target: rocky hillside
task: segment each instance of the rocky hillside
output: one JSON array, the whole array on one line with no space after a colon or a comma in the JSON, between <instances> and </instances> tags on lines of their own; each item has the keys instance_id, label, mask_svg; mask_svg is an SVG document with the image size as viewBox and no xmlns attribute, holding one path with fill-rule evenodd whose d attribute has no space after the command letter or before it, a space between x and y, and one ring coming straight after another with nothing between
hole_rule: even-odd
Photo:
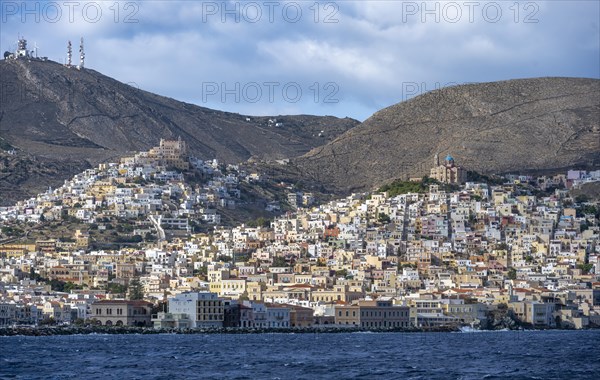
<instances>
[{"instance_id":1,"label":"rocky hillside","mask_svg":"<svg viewBox=\"0 0 600 380\"><path fill-rule=\"evenodd\" d=\"M600 80L567 78L538 78L459 86L433 91L379 111L360 125L350 130L324 146L316 148L293 162L292 167L303 177L342 192L370 189L398 178L421 176L429 173L436 152L442 158L451 153L458 164L481 173L534 172L576 167L587 168L600 167Z\"/></svg>"},{"instance_id":2,"label":"rocky hillside","mask_svg":"<svg viewBox=\"0 0 600 380\"><path fill-rule=\"evenodd\" d=\"M298 116L250 117L203 108L146 92L119 82L90 69L78 71L50 61L0 60L0 206L42 190L45 186L58 184L78 171L102 161L120 156L127 152L145 150L158 144L161 138L181 138L186 140L193 155L203 158L216 158L225 162L240 162L250 158L267 159L287 158L301 155L313 148L322 145L359 123L355 120L303 115ZM276 117L278 125L268 122Z\"/></svg>"}]
</instances>

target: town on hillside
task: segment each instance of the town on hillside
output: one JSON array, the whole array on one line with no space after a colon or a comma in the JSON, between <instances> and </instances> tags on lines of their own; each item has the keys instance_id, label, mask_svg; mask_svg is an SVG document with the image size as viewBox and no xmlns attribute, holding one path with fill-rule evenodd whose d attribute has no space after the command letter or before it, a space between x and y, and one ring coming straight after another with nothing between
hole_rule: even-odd
<instances>
[{"instance_id":1,"label":"town on hillside","mask_svg":"<svg viewBox=\"0 0 600 380\"><path fill-rule=\"evenodd\" d=\"M36 197L0 209L0 326L90 325L107 326L142 326L160 329L279 328L311 328L327 326L367 329L399 329L470 326L478 328L587 328L600 326L600 203L580 189L600 181L600 171L573 170L552 176L507 175L493 178L466 172L449 154L441 163L436 153L429 177L395 182L370 193L354 194L328 202L316 202L314 195L288 184L271 184L251 165L229 165L188 157L185 140L161 140L159 146L86 171ZM265 215L242 224L224 223L240 206L252 204ZM258 202L246 191L254 184L279 190L271 200Z\"/></svg>"}]
</instances>

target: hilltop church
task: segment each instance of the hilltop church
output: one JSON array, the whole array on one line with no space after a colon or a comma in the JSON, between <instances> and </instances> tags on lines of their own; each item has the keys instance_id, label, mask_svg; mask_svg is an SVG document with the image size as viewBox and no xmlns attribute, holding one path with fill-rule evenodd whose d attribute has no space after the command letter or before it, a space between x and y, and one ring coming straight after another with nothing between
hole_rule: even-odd
<instances>
[{"instance_id":1,"label":"hilltop church","mask_svg":"<svg viewBox=\"0 0 600 380\"><path fill-rule=\"evenodd\" d=\"M454 184L461 184L466 182L467 176L467 172L463 167L456 165L454 159L451 155L447 155L443 164L440 164L438 154L436 154L434 158L434 166L430 172L430 177L438 181L443 183Z\"/></svg>"}]
</instances>

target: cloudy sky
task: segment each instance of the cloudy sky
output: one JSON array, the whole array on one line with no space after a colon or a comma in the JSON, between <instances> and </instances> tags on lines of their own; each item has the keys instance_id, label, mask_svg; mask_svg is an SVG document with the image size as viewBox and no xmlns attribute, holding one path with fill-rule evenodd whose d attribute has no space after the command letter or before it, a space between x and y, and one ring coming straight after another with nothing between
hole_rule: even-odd
<instances>
[{"instance_id":1,"label":"cloudy sky","mask_svg":"<svg viewBox=\"0 0 600 380\"><path fill-rule=\"evenodd\" d=\"M600 77L600 9L598 1L339 1L335 2L295 1L95 1L3 1L0 10L0 48L13 51L18 34L25 36L31 48L38 45L38 54L59 62L65 62L67 40L71 39L77 52L80 37L85 37L86 67L149 91L206 107L252 115L307 114L346 116L364 120L377 110L427 91L456 84L541 76Z\"/></svg>"}]
</instances>

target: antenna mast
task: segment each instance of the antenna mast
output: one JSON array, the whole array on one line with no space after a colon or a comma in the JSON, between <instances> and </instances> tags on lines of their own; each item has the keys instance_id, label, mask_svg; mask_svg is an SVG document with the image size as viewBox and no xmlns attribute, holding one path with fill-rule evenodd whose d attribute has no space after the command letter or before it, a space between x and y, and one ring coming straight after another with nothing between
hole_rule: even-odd
<instances>
[{"instance_id":1,"label":"antenna mast","mask_svg":"<svg viewBox=\"0 0 600 380\"><path fill-rule=\"evenodd\" d=\"M67 62L66 66L70 68L71 67L72 59L72 45L70 40L68 41L67 52Z\"/></svg>"},{"instance_id":2,"label":"antenna mast","mask_svg":"<svg viewBox=\"0 0 600 380\"><path fill-rule=\"evenodd\" d=\"M80 44L79 53L80 51L80 63L78 67L77 67L79 70L83 68L84 68L85 53L84 52L84 42L83 37L81 37Z\"/></svg>"}]
</instances>

